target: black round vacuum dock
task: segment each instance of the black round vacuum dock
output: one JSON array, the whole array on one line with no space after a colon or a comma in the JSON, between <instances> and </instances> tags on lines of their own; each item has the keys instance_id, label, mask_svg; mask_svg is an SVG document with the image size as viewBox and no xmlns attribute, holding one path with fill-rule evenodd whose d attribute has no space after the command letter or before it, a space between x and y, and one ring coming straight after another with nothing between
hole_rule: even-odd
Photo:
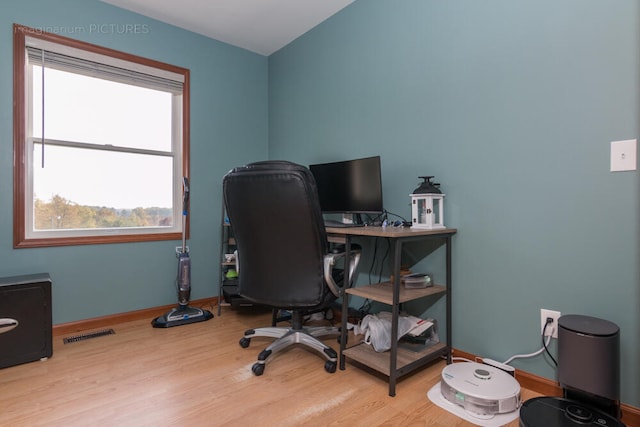
<instances>
[{"instance_id":1,"label":"black round vacuum dock","mask_svg":"<svg viewBox=\"0 0 640 427\"><path fill-rule=\"evenodd\" d=\"M581 403L576 401L558 397L537 397L528 400L521 405L520 412L520 427L571 427L576 426L587 427L591 426L598 427L626 427L623 423L611 416L599 410L587 406Z\"/></svg>"}]
</instances>

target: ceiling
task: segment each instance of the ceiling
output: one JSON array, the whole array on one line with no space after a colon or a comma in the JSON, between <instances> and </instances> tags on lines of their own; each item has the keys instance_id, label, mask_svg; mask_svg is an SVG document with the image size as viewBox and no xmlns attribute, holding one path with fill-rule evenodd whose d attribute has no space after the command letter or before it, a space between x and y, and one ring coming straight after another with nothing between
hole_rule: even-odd
<instances>
[{"instance_id":1,"label":"ceiling","mask_svg":"<svg viewBox=\"0 0 640 427\"><path fill-rule=\"evenodd\" d=\"M354 1L355 0L179 0L101 0L107 3L162 21L253 52L267 56L283 47Z\"/></svg>"}]
</instances>

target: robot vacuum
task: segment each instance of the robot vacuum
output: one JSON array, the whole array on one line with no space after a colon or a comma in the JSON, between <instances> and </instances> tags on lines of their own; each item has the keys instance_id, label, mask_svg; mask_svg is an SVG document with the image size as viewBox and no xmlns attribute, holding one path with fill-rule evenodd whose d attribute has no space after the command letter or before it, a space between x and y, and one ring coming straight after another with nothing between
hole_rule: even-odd
<instances>
[{"instance_id":1,"label":"robot vacuum","mask_svg":"<svg viewBox=\"0 0 640 427\"><path fill-rule=\"evenodd\" d=\"M497 368L488 365L472 362L448 364L442 371L440 387L443 397L450 402L459 405L469 412L480 415L494 415L512 412L518 409L521 403L521 391L519 383L509 374Z\"/></svg>"},{"instance_id":2,"label":"robot vacuum","mask_svg":"<svg viewBox=\"0 0 640 427\"><path fill-rule=\"evenodd\" d=\"M537 397L528 400L521 405L520 412L520 427L571 427L576 426L587 427L591 426L604 427L625 427L623 423L611 416L601 411L583 404L577 401L558 397Z\"/></svg>"}]
</instances>

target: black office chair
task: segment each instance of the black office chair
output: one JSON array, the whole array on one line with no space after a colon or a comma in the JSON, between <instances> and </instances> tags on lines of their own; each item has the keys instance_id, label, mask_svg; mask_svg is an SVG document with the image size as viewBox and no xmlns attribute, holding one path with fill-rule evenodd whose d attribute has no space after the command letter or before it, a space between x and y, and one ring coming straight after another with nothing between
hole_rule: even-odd
<instances>
[{"instance_id":1,"label":"black office chair","mask_svg":"<svg viewBox=\"0 0 640 427\"><path fill-rule=\"evenodd\" d=\"M316 350L326 358L325 370L330 373L336 372L337 354L335 350L321 341L317 337L340 333L339 329L332 327L304 327L305 315L327 309L342 293L344 270L336 268L336 262L346 253L328 254L328 242L313 176L306 167L284 161L263 161L236 168L227 173L223 179L223 191L227 212L237 245L238 291L241 296L257 304L291 312L290 327L267 327L247 330L239 344L244 348L249 346L251 338L259 336L277 338L274 342L259 354L257 363L252 366L253 374L260 376L264 371L265 363L271 355L292 344L302 344ZM356 248L350 257L349 278L353 277L361 252Z\"/></svg>"}]
</instances>

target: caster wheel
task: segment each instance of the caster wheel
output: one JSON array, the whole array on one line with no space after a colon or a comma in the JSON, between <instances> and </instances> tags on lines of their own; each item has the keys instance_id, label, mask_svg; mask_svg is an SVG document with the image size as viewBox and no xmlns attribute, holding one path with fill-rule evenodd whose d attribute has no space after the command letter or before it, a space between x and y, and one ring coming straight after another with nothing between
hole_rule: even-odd
<instances>
[{"instance_id":1,"label":"caster wheel","mask_svg":"<svg viewBox=\"0 0 640 427\"><path fill-rule=\"evenodd\" d=\"M325 364L325 371L329 373L334 373L336 372L337 364L336 362L331 361L327 361Z\"/></svg>"},{"instance_id":2,"label":"caster wheel","mask_svg":"<svg viewBox=\"0 0 640 427\"><path fill-rule=\"evenodd\" d=\"M242 348L246 348L249 347L250 343L250 339L244 337L240 339L239 343Z\"/></svg>"},{"instance_id":3,"label":"caster wheel","mask_svg":"<svg viewBox=\"0 0 640 427\"><path fill-rule=\"evenodd\" d=\"M264 370L264 364L256 363L252 366L252 371L256 376L260 376L263 374Z\"/></svg>"}]
</instances>

